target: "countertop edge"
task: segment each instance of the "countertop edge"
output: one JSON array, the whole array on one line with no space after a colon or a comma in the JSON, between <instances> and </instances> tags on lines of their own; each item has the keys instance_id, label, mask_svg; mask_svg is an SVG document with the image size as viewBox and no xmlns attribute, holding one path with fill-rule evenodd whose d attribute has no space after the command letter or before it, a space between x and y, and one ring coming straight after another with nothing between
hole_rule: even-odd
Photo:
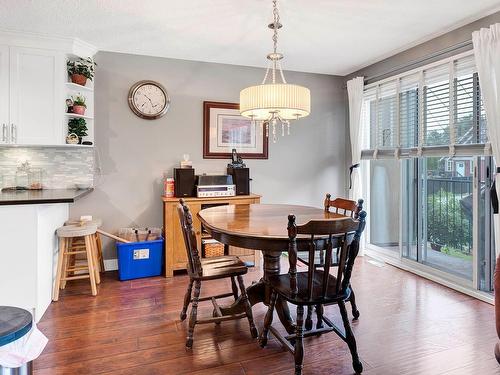
<instances>
[{"instance_id":1,"label":"countertop edge","mask_svg":"<svg viewBox=\"0 0 500 375\"><path fill-rule=\"evenodd\" d=\"M90 189L74 190L74 195L69 197L59 198L54 197L54 198L49 197L45 198L44 197L36 198L24 198L8 200L2 200L0 195L0 206L24 205L41 204L46 204L69 203L73 203L89 194L95 189L92 188L88 188ZM63 190L71 190L69 189L60 189ZM58 188L53 190L59 190Z\"/></svg>"}]
</instances>

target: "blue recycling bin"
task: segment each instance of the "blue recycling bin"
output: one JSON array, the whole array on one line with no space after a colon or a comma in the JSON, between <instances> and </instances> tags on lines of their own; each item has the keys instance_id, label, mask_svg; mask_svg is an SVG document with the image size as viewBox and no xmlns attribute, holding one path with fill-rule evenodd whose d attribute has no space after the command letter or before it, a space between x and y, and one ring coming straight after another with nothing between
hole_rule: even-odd
<instances>
[{"instance_id":1,"label":"blue recycling bin","mask_svg":"<svg viewBox=\"0 0 500 375\"><path fill-rule=\"evenodd\" d=\"M156 240L126 243L117 243L118 267L119 278L121 281L149 277L162 275L163 257L163 247L164 239L161 237Z\"/></svg>"}]
</instances>

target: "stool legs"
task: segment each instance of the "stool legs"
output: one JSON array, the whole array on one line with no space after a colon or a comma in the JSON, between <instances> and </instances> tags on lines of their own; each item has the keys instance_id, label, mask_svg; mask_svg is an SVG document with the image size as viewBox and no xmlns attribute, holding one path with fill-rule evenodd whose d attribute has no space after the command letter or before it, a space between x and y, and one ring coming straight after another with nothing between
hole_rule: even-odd
<instances>
[{"instance_id":1,"label":"stool legs","mask_svg":"<svg viewBox=\"0 0 500 375\"><path fill-rule=\"evenodd\" d=\"M61 285L61 281L63 268L63 264L67 247L66 245L67 243L67 239L65 238L60 238L59 243L59 251L57 269L56 277L54 286L53 295L53 301L58 301L59 295L59 290Z\"/></svg>"},{"instance_id":2,"label":"stool legs","mask_svg":"<svg viewBox=\"0 0 500 375\"><path fill-rule=\"evenodd\" d=\"M92 244L93 240L92 236L85 236L85 244L89 271L89 275L91 286L92 294L93 296L97 295L96 278L96 274L94 266L94 255L93 246Z\"/></svg>"},{"instance_id":3,"label":"stool legs","mask_svg":"<svg viewBox=\"0 0 500 375\"><path fill-rule=\"evenodd\" d=\"M67 280L89 278L90 280L92 295L97 296L97 286L100 282L98 247L95 234L91 234L83 237L78 237L78 239L71 237L60 237L59 242L59 252L56 276L53 293L53 301L58 301L60 289L64 289L66 285ZM75 259L76 255L81 253L86 255L87 266L81 265L76 265ZM75 272L84 271L88 269L88 274L76 274Z\"/></svg>"},{"instance_id":4,"label":"stool legs","mask_svg":"<svg viewBox=\"0 0 500 375\"><path fill-rule=\"evenodd\" d=\"M97 235L95 235L90 239L92 247L92 255L94 255L93 262L95 277L95 282L98 284L102 283L101 282L101 277L99 261L99 254L97 248Z\"/></svg>"},{"instance_id":5,"label":"stool legs","mask_svg":"<svg viewBox=\"0 0 500 375\"><path fill-rule=\"evenodd\" d=\"M102 245L101 238L98 232L95 236L96 237L97 253L99 262L99 266L100 272L104 272L105 271L103 255L102 250Z\"/></svg>"}]
</instances>

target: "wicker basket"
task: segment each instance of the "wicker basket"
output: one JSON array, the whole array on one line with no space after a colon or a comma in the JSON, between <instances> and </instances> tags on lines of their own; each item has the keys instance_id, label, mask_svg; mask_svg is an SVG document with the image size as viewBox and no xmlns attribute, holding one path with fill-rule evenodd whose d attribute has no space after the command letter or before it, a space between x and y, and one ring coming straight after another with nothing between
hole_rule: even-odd
<instances>
[{"instance_id":1,"label":"wicker basket","mask_svg":"<svg viewBox=\"0 0 500 375\"><path fill-rule=\"evenodd\" d=\"M208 258L211 257L223 256L224 254L224 245L212 239L206 239L208 240L203 240L202 242L204 257Z\"/></svg>"}]
</instances>

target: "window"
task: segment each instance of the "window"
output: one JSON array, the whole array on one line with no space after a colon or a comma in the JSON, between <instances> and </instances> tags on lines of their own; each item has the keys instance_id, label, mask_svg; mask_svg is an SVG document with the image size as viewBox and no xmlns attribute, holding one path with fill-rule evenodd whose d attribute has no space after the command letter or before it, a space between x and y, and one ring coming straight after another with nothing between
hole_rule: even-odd
<instances>
[{"instance_id":1,"label":"window","mask_svg":"<svg viewBox=\"0 0 500 375\"><path fill-rule=\"evenodd\" d=\"M482 103L478 77L472 53L468 52L452 58L391 78L366 86L364 96L362 125L364 134L368 134L368 138L364 143L362 159L380 158L397 156L402 157L460 155L483 155L488 153L484 146L487 141L485 112Z\"/></svg>"},{"instance_id":2,"label":"window","mask_svg":"<svg viewBox=\"0 0 500 375\"><path fill-rule=\"evenodd\" d=\"M491 183L492 159L487 148L486 116L482 103L478 77L472 53L468 52L412 71L365 86L362 111L362 159L370 160L363 170L366 205L377 214L368 222L367 241L372 249L411 263L415 268L424 267L442 277L444 272L452 281L490 292L495 257L492 248L492 218L487 192Z\"/></svg>"},{"instance_id":3,"label":"window","mask_svg":"<svg viewBox=\"0 0 500 375\"><path fill-rule=\"evenodd\" d=\"M447 160L446 169L447 172L452 172L453 170L453 160Z\"/></svg>"}]
</instances>

